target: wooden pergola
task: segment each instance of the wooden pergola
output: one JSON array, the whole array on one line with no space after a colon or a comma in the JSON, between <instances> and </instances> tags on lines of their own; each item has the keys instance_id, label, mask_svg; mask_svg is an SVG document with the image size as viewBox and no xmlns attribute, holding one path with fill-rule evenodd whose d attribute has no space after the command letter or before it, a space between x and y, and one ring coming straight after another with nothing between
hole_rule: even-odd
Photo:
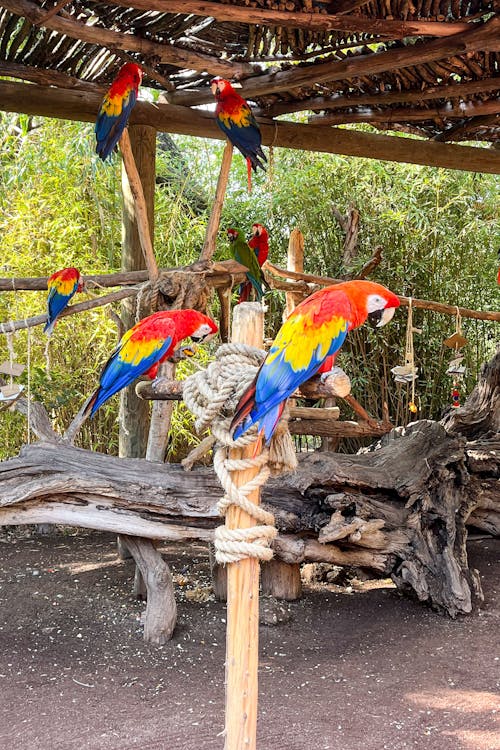
<instances>
[{"instance_id":1,"label":"wooden pergola","mask_svg":"<svg viewBox=\"0 0 500 750\"><path fill-rule=\"evenodd\" d=\"M170 132L222 138L210 112L195 108L213 101L208 83L215 74L240 82L242 95L251 100L260 119L265 144L494 173L500 172L500 155L495 147L500 137L500 18L495 0L434 0L369 2L361 0L246 0L236 3L190 0L120 0L112 3L15 0L4 0L0 17L0 74L15 80L0 81L0 107L5 110L72 119L93 121L105 88L124 60L135 60L147 71L144 84L163 91L159 104L139 103L130 122ZM366 123L381 131L398 131L418 136L418 140L336 127L356 123ZM308 112L307 124L292 122L287 116L299 112ZM453 145L463 141L479 143L477 147Z\"/></svg>"},{"instance_id":2,"label":"wooden pergola","mask_svg":"<svg viewBox=\"0 0 500 750\"><path fill-rule=\"evenodd\" d=\"M105 90L124 61L137 61L145 71L144 85L162 91L157 104L139 100L132 113L129 130L133 156L127 157L128 139L120 144L126 166L136 165L141 197L127 167L122 182L124 200L122 269L128 276L146 267L151 281L158 275L152 248L156 137L157 131L223 139L210 110L197 108L214 101L208 84L217 75L240 83L242 96L250 100L262 130L264 145L348 155L496 174L500 174L500 14L495 0L333 0L244 0L236 3L192 0L121 0L110 2L4 0L0 5L0 79L0 110L93 123ZM162 461L158 431L165 430L170 402L155 401L148 442L148 405L131 387L122 393L120 455ZM226 747L230 750L255 747L257 645L258 620L252 619L252 662L237 682L250 681L240 708L238 690L228 689ZM125 528L121 508L118 532L136 534L125 539L144 575L159 562L151 542L137 535L156 537L169 533L164 524L137 527L137 517ZM224 190L216 198L201 259L217 287L221 270L209 266ZM345 528L343 509L339 506L330 525L328 543L366 527L365 517ZM55 518L52 507L40 509L38 502L30 522ZM123 323L135 323L135 302L124 301ZM258 599L258 564L250 576L253 600ZM171 598L168 567L160 582ZM356 123L368 124L383 133L355 130ZM228 172L232 154L224 158L220 176ZM468 583L465 561L463 577L465 590L481 588ZM63 492L75 492L72 472ZM80 525L116 529L85 519ZM8 523L19 522L20 516L7 511ZM380 518L369 529L379 534ZM299 274L303 284L317 279ZM291 550L282 553L283 560L291 561ZM308 112L307 122L294 116ZM467 511L474 505L467 495ZM105 523L114 523L112 513Z\"/></svg>"}]
</instances>

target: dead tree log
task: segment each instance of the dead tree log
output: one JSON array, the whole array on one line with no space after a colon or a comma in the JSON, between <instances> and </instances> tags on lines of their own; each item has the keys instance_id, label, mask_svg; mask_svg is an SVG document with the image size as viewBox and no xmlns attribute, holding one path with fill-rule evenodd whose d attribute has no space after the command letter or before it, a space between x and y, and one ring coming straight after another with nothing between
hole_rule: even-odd
<instances>
[{"instance_id":1,"label":"dead tree log","mask_svg":"<svg viewBox=\"0 0 500 750\"><path fill-rule=\"evenodd\" d=\"M276 557L290 564L318 560L370 569L380 575L391 576L400 589L452 615L469 612L482 595L477 574L468 568L466 548L467 523L500 534L499 436L479 444L448 434L440 424L424 420L384 436L374 449L357 456L323 453L304 456L296 472L268 482L263 491L263 501L275 514L279 535L274 545ZM47 522L109 530L117 533L160 539L212 539L214 527L220 523L215 506L221 492L218 483L210 468L199 468L187 473L176 465L153 465L140 459L119 459L61 444L39 443L24 447L18 457L0 463L0 525Z\"/></svg>"}]
</instances>

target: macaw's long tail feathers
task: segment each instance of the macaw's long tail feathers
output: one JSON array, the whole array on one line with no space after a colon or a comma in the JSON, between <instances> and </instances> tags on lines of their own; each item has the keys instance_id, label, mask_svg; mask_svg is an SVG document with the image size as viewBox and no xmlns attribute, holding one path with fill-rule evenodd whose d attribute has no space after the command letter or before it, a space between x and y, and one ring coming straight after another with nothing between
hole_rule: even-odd
<instances>
[{"instance_id":1,"label":"macaw's long tail feathers","mask_svg":"<svg viewBox=\"0 0 500 750\"><path fill-rule=\"evenodd\" d=\"M47 320L47 322L45 325L43 330L47 335L49 337L52 335L56 322L55 318L54 320L50 321Z\"/></svg>"},{"instance_id":2,"label":"macaw's long tail feathers","mask_svg":"<svg viewBox=\"0 0 500 750\"><path fill-rule=\"evenodd\" d=\"M251 176L252 167L252 163L250 157L246 157L247 167L247 173L248 187L248 191L249 195L252 191Z\"/></svg>"},{"instance_id":3,"label":"macaw's long tail feathers","mask_svg":"<svg viewBox=\"0 0 500 750\"><path fill-rule=\"evenodd\" d=\"M250 279L249 280L256 293L257 299L260 303L264 293L261 282L252 275L251 276L248 272L246 277Z\"/></svg>"},{"instance_id":4,"label":"macaw's long tail feathers","mask_svg":"<svg viewBox=\"0 0 500 750\"><path fill-rule=\"evenodd\" d=\"M245 282L241 284L240 283L239 292L238 304L244 302L248 301L250 297L250 293L253 285L249 282Z\"/></svg>"},{"instance_id":5,"label":"macaw's long tail feathers","mask_svg":"<svg viewBox=\"0 0 500 750\"><path fill-rule=\"evenodd\" d=\"M247 419L255 405L256 377L253 382L242 395L238 404L231 423L231 430L234 430L233 437L236 439L242 434L251 426L252 422L246 423Z\"/></svg>"},{"instance_id":6,"label":"macaw's long tail feathers","mask_svg":"<svg viewBox=\"0 0 500 750\"><path fill-rule=\"evenodd\" d=\"M258 406L255 401L256 383L257 377L242 396L236 409L231 425L231 430L233 430L233 439L237 439L242 435L254 424L258 424L260 428L259 434L264 434L266 443L268 443L273 433L275 427L282 414L285 402L281 402L267 411L264 405Z\"/></svg>"},{"instance_id":7,"label":"macaw's long tail feathers","mask_svg":"<svg viewBox=\"0 0 500 750\"><path fill-rule=\"evenodd\" d=\"M95 406L100 390L101 390L99 386L87 399L83 406L81 410L82 420L87 419L89 416L92 417L98 407Z\"/></svg>"}]
</instances>

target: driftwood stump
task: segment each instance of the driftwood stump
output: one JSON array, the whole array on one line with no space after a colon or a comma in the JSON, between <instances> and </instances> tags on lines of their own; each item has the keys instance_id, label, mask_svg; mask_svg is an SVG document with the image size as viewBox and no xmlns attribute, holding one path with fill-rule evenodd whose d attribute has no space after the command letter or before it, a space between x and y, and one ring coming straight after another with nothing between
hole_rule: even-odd
<instances>
[{"instance_id":1,"label":"driftwood stump","mask_svg":"<svg viewBox=\"0 0 500 750\"><path fill-rule=\"evenodd\" d=\"M276 558L284 563L325 562L367 569L376 575L392 577L399 589L453 616L468 613L482 596L477 573L468 567L466 546L467 526L500 535L500 404L498 384L500 361L499 354L483 370L482 377L465 405L444 418L443 424L425 420L392 431L364 453L357 455L317 453L300 457L298 471L267 482L262 491L262 503L274 513L279 534L273 544ZM39 419L39 433L48 441L25 446L18 457L0 463L0 525L44 523L55 523L101 529L144 538L178 540L199 539L212 541L214 527L220 523L216 508L221 489L211 468L198 468L186 473L179 465L160 465L138 459L121 459L78 449L63 442L54 442L53 432Z\"/></svg>"}]
</instances>

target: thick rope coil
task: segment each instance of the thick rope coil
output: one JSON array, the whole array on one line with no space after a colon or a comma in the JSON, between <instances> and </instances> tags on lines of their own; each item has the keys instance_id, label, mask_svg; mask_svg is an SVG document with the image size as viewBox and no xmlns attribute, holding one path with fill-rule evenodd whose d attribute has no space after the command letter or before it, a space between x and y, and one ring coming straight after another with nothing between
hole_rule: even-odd
<instances>
[{"instance_id":1,"label":"thick rope coil","mask_svg":"<svg viewBox=\"0 0 500 750\"><path fill-rule=\"evenodd\" d=\"M268 546L277 533L272 514L248 500L248 495L266 482L270 475L275 441L281 448L277 464L282 468L296 468L295 452L286 424L280 429L276 442L273 436L270 448L265 448L260 455L250 458L235 459L229 457L229 449L247 446L258 441L257 428L253 428L236 440L232 438L230 431L231 420L240 397L252 382L265 356L262 350L242 344L225 344L218 349L215 361L210 364L207 369L196 373L184 381L184 401L195 416L195 427L199 432L210 427L218 445L214 453L214 468L225 492L224 496L218 503L219 512L224 515L230 505L236 505L256 520L258 525L248 529L230 530L223 526L217 528L215 536L216 558L219 563L226 563L252 557L267 561L271 559L273 552ZM243 486L237 487L232 480L231 472L244 470L258 467L258 473ZM291 453L283 450L285 432L288 437Z\"/></svg>"}]
</instances>

